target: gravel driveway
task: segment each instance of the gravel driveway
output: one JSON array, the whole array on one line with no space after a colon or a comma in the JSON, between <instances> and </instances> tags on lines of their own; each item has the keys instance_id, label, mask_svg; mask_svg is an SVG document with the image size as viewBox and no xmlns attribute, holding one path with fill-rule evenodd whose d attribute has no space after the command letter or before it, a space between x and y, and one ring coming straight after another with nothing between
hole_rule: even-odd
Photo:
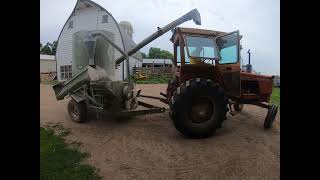
<instances>
[{"instance_id":1,"label":"gravel driveway","mask_svg":"<svg viewBox=\"0 0 320 180\"><path fill-rule=\"evenodd\" d=\"M255 106L245 105L242 112L234 116L229 115L222 128L212 137L205 139L184 139L174 127L167 112L160 114L143 115L120 121L106 117L98 120L93 117L86 123L78 124L71 121L67 113L66 107L68 100L56 101L51 85L41 85L40 115L41 124L52 123L60 123L66 128L70 129L72 133L67 137L68 141L78 141L82 143L81 150L88 152L90 156L86 162L100 169L99 173L106 179L280 179L280 113L278 112L273 128L269 130L263 130L263 123L267 110ZM158 96L160 92L165 92L166 85L138 85L142 90L142 94ZM159 106L169 107L156 100L144 100Z\"/></svg>"}]
</instances>

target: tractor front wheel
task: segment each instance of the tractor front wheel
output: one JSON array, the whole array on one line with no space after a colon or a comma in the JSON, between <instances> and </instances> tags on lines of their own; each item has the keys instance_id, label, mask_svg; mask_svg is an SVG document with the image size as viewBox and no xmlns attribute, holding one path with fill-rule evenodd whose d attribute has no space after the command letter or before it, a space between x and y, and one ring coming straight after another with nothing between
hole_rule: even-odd
<instances>
[{"instance_id":1,"label":"tractor front wheel","mask_svg":"<svg viewBox=\"0 0 320 180\"><path fill-rule=\"evenodd\" d=\"M266 129L270 129L274 121L278 110L278 106L276 105L272 105L268 108L268 112L264 122L264 128Z\"/></svg>"},{"instance_id":2,"label":"tractor front wheel","mask_svg":"<svg viewBox=\"0 0 320 180\"><path fill-rule=\"evenodd\" d=\"M85 122L87 119L87 110L86 103L83 101L78 103L73 99L72 98L69 102L67 107L69 116L71 117L72 121L79 123Z\"/></svg>"},{"instance_id":3,"label":"tractor front wheel","mask_svg":"<svg viewBox=\"0 0 320 180\"><path fill-rule=\"evenodd\" d=\"M235 103L234 105L234 109L238 112L242 111L244 104L240 103Z\"/></svg>"},{"instance_id":4,"label":"tractor front wheel","mask_svg":"<svg viewBox=\"0 0 320 180\"><path fill-rule=\"evenodd\" d=\"M227 107L227 103L225 95L223 89L217 85L210 79L205 79L196 78L187 81L179 86L175 91L170 101L170 110L171 118L176 129L186 136L196 138L205 138L213 134L217 129L221 127L223 121L226 117Z\"/></svg>"}]
</instances>

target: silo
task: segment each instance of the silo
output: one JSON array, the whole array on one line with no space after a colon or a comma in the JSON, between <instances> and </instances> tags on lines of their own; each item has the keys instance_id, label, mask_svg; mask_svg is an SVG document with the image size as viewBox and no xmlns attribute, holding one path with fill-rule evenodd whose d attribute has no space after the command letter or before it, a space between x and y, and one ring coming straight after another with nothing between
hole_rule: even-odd
<instances>
[{"instance_id":1,"label":"silo","mask_svg":"<svg viewBox=\"0 0 320 180\"><path fill-rule=\"evenodd\" d=\"M119 24L119 25L123 30L127 32L127 33L130 37L131 39L133 36L133 27L131 23L127 21L121 21Z\"/></svg>"}]
</instances>

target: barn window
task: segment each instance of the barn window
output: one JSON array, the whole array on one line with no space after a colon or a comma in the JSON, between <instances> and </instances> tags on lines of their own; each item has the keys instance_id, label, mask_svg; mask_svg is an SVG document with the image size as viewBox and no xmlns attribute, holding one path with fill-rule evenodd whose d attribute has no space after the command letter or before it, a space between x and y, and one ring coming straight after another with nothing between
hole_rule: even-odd
<instances>
[{"instance_id":1,"label":"barn window","mask_svg":"<svg viewBox=\"0 0 320 180\"><path fill-rule=\"evenodd\" d=\"M103 15L102 18L102 23L108 23L108 15Z\"/></svg>"},{"instance_id":2,"label":"barn window","mask_svg":"<svg viewBox=\"0 0 320 180\"><path fill-rule=\"evenodd\" d=\"M72 66L70 65L63 65L65 66L60 66L60 71L61 79L68 79L72 77Z\"/></svg>"},{"instance_id":3,"label":"barn window","mask_svg":"<svg viewBox=\"0 0 320 180\"><path fill-rule=\"evenodd\" d=\"M68 28L68 29L72 29L73 27L73 21L69 21Z\"/></svg>"}]
</instances>

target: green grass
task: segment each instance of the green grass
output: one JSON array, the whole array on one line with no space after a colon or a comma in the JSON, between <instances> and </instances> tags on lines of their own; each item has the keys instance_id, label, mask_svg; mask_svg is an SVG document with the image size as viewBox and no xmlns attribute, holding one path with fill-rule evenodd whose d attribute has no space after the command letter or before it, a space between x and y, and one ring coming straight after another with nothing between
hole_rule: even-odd
<instances>
[{"instance_id":1,"label":"green grass","mask_svg":"<svg viewBox=\"0 0 320 180\"><path fill-rule=\"evenodd\" d=\"M41 83L44 84L53 85L57 83L59 82L56 80L51 81L49 80L42 80Z\"/></svg>"},{"instance_id":2,"label":"green grass","mask_svg":"<svg viewBox=\"0 0 320 180\"><path fill-rule=\"evenodd\" d=\"M147 79L143 80L138 80L133 77L134 80L136 84L167 84L168 82L171 78L171 76L157 75L151 75L153 76L149 76Z\"/></svg>"},{"instance_id":3,"label":"green grass","mask_svg":"<svg viewBox=\"0 0 320 180\"><path fill-rule=\"evenodd\" d=\"M89 180L102 179L97 173L97 169L91 166L85 164L81 164L81 160L82 160L88 155L85 153L81 153L74 144L79 145L76 143L71 143L75 146L68 145L65 143L64 138L70 131L60 131L60 134L56 134L52 128L48 127L40 127L40 179L43 180L82 180L91 179Z\"/></svg>"},{"instance_id":4,"label":"green grass","mask_svg":"<svg viewBox=\"0 0 320 180\"><path fill-rule=\"evenodd\" d=\"M279 106L280 108L280 88L276 87L274 87L272 92L271 99L271 103L273 103Z\"/></svg>"}]
</instances>

